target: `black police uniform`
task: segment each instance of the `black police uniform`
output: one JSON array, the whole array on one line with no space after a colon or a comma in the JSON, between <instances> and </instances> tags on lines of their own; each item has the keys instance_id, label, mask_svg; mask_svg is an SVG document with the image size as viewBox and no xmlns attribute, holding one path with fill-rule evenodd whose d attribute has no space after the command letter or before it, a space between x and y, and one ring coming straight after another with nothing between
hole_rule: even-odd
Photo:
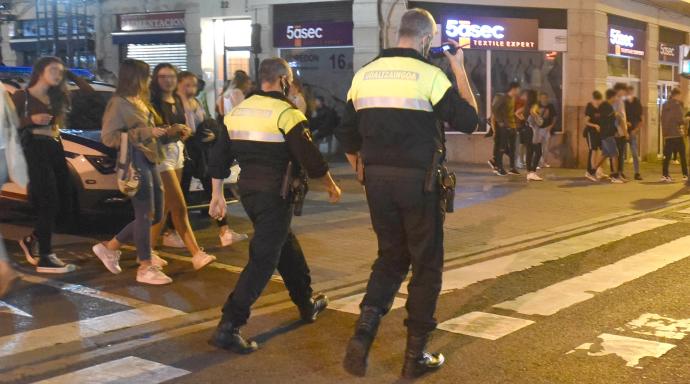
<instances>
[{"instance_id":1,"label":"black police uniform","mask_svg":"<svg viewBox=\"0 0 690 384\"><path fill-rule=\"evenodd\" d=\"M300 245L290 228L293 211L293 204L281 196L281 187L289 161L301 164L311 178L320 178L328 173L327 163L311 140L306 117L298 110L279 92L257 92L245 100L224 117L227 130L222 130L217 144L213 147L209 165L209 173L213 178L222 179L228 177L231 164L236 158L241 169L238 184L241 202L254 226L254 234L249 247L249 260L223 308L223 317L219 328L233 328L225 331L237 333L237 328L245 324L250 314L250 308L260 295L276 268L281 275L292 300L299 308L303 318L308 321L315 319L310 272ZM232 342L223 344L223 335L216 335L216 344L221 347L232 346ZM232 347L240 352L251 352L245 349ZM325 306L323 295L319 305Z\"/></svg>"},{"instance_id":2,"label":"black police uniform","mask_svg":"<svg viewBox=\"0 0 690 384\"><path fill-rule=\"evenodd\" d=\"M443 226L444 214L439 193L425 191L425 181L431 168L434 155L442 146L443 139L439 121L448 122L453 128L466 133L473 133L478 123L477 111L457 93L443 71L427 62L416 50L395 48L384 50L380 56L357 72L348 95L348 102L344 120L335 134L348 154L361 154L364 166L366 192L373 226L377 236L379 249L378 257L373 265L366 293L360 306L362 312L357 327L357 333L364 341L364 359L378 326L378 318L390 310L395 296L411 265L412 277L408 286L408 297L406 305L408 334L426 337L437 325L434 315L438 295L440 291L443 266ZM362 361L354 371L346 362L346 369L356 374L363 374ZM348 346L348 359L352 350Z\"/></svg>"}]
</instances>

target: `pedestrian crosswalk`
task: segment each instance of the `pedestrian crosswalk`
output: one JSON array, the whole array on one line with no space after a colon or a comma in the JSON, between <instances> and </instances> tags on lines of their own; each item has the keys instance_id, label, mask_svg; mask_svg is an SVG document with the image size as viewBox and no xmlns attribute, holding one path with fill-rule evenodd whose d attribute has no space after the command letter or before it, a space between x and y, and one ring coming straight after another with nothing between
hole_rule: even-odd
<instances>
[{"instance_id":1,"label":"pedestrian crosswalk","mask_svg":"<svg viewBox=\"0 0 690 384\"><path fill-rule=\"evenodd\" d=\"M667 219L651 218L641 219L573 237L522 251L444 272L443 277L442 294L465 288L473 284L486 280L498 278L512 273L526 270L543 264L547 262L565 258L569 256L594 249L629 237L677 223L677 221ZM338 311L359 314L357 299L361 299L364 294L357 294L334 301L330 308ZM392 308L394 309L404 306L404 299L397 297ZM407 294L407 286L403 285L400 290L400 294Z\"/></svg>"},{"instance_id":2,"label":"pedestrian crosswalk","mask_svg":"<svg viewBox=\"0 0 690 384\"><path fill-rule=\"evenodd\" d=\"M548 317L589 300L604 292L634 281L677 262L690 257L690 236L684 236L660 245L643 250L595 269L498 303L491 304L483 310L457 314L454 318L443 319L437 328L443 331L493 341L518 333ZM542 265L547 262L562 259L630 238L677 223L677 221L663 218L644 218L562 240L444 272L442 295L465 288L482 281L499 278L517 272L523 272ZM610 329L599 334L592 342L575 344L567 354L581 354L592 357L615 355L621 358L627 367L641 368L640 361L646 357L659 358L675 347L673 340L680 340L690 333L690 320L676 320L655 314L645 314L617 329ZM355 313L352 309L362 295L353 295L340 300L352 304L349 308L344 306L335 306L334 310ZM403 299L398 297L394 308L402 306ZM690 208L674 212L680 214L690 214ZM404 296L407 292L404 285L400 291Z\"/></svg>"},{"instance_id":3,"label":"pedestrian crosswalk","mask_svg":"<svg viewBox=\"0 0 690 384\"><path fill-rule=\"evenodd\" d=\"M132 384L157 384L189 374L189 371L132 356L96 365L73 372L37 382L34 384L117 384L123 383Z\"/></svg>"}]
</instances>

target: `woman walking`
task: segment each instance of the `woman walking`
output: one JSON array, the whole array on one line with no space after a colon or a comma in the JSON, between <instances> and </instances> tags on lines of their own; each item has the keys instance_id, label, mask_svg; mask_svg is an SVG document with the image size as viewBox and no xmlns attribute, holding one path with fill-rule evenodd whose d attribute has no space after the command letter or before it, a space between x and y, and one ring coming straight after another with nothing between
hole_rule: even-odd
<instances>
[{"instance_id":1,"label":"woman walking","mask_svg":"<svg viewBox=\"0 0 690 384\"><path fill-rule=\"evenodd\" d=\"M180 97L176 94L177 82L177 69L169 63L160 63L154 69L150 86L151 104L155 110L156 126L168 126L168 134L162 141L163 157L158 167L165 191L163 219L158 223L152 226L151 239L157 239L165 225L166 219L169 213L180 240L192 255L193 268L197 270L215 261L216 257L208 254L198 245L189 221L186 203L180 182L184 165L184 146L183 142L191 136L192 131L186 124L185 110Z\"/></svg>"},{"instance_id":2,"label":"woman walking","mask_svg":"<svg viewBox=\"0 0 690 384\"><path fill-rule=\"evenodd\" d=\"M26 236L18 242L30 264L36 265L36 272L58 274L70 272L76 269L74 265L63 262L52 250L52 235L57 217L71 217L73 213L73 192L59 129L64 127L66 115L70 100L66 84L67 77L80 87L80 91L87 93L94 91L84 80L66 70L62 61L55 57L43 57L35 63L27 90L17 90L12 96L20 122L20 135L27 163L30 183L29 188L29 195L38 217L32 234Z\"/></svg>"},{"instance_id":3,"label":"woman walking","mask_svg":"<svg viewBox=\"0 0 690 384\"><path fill-rule=\"evenodd\" d=\"M115 94L109 102L104 115L101 134L103 143L114 148L120 147L122 133L127 131L127 137L132 151L131 158L140 178L138 190L131 200L134 208L135 219L121 230L114 238L107 242L94 245L93 250L109 271L116 274L122 272L119 264L121 244L134 241L139 265L137 272L136 281L144 284L159 285L172 283L172 279L163 273L162 268L167 263L151 253L151 224L160 222L163 210L163 191L160 176L156 167L161 158L161 150L159 140L168 136L169 130L154 124L154 113L148 98L149 66L142 61L127 58L120 66L118 87Z\"/></svg>"},{"instance_id":4,"label":"woman walking","mask_svg":"<svg viewBox=\"0 0 690 384\"><path fill-rule=\"evenodd\" d=\"M527 100L524 107L527 118L526 122L530 129L526 130L529 136L527 143L527 163L528 173L526 177L528 181L541 181L543 180L536 172L540 161L542 157L542 145L547 134L546 130L543 126L544 120L542 114L542 110L537 100L537 92L530 89L527 93Z\"/></svg>"},{"instance_id":5,"label":"woman walking","mask_svg":"<svg viewBox=\"0 0 690 384\"><path fill-rule=\"evenodd\" d=\"M226 88L224 88L221 95L216 102L216 111L221 123L223 120L223 116L231 111L233 107L237 105L244 100L245 97L250 93L253 86L252 82L248 74L242 70L237 70L233 75L232 81L228 83Z\"/></svg>"},{"instance_id":6,"label":"woman walking","mask_svg":"<svg viewBox=\"0 0 690 384\"><path fill-rule=\"evenodd\" d=\"M218 137L218 124L213 119L207 119L206 113L196 97L198 90L198 78L192 72L184 71L178 74L177 94L181 100L185 111L186 125L192 129L193 136L185 143L188 156L185 162L181 185L187 202L192 177L196 176L201 182L208 199L210 201L212 188L211 179L207 174L208 152L210 148L216 141ZM230 229L225 219L214 220L219 229L219 237L221 246L225 247L248 238L247 234L240 234Z\"/></svg>"}]
</instances>

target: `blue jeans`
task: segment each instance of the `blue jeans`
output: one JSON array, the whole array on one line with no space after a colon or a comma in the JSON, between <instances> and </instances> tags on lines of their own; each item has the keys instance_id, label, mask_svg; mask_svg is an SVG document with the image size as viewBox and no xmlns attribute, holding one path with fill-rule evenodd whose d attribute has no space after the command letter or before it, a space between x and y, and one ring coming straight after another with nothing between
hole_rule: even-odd
<instances>
[{"instance_id":1,"label":"blue jeans","mask_svg":"<svg viewBox=\"0 0 690 384\"><path fill-rule=\"evenodd\" d=\"M132 158L135 166L140 174L140 182L139 189L136 194L131 200L134 209L135 219L122 229L114 238L121 243L134 242L139 261L147 261L151 259L151 241L150 234L152 225L158 223L162 219L164 193L160 176L155 164L150 162L141 151L133 147L132 152Z\"/></svg>"},{"instance_id":2,"label":"blue jeans","mask_svg":"<svg viewBox=\"0 0 690 384\"><path fill-rule=\"evenodd\" d=\"M9 173L5 156L5 149L0 148L0 187L9 180ZM7 253L5 248L3 238L0 232L0 262L6 262L8 259Z\"/></svg>"},{"instance_id":3,"label":"blue jeans","mask_svg":"<svg viewBox=\"0 0 690 384\"><path fill-rule=\"evenodd\" d=\"M629 137L629 143L631 151L633 162L635 175L640 173L639 164L639 139L637 135L631 134Z\"/></svg>"}]
</instances>

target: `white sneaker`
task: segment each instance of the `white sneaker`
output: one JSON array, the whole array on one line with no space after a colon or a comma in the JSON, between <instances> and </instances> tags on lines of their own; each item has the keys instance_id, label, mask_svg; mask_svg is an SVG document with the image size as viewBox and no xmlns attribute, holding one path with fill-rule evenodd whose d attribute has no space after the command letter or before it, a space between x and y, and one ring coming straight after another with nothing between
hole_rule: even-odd
<instances>
[{"instance_id":1,"label":"white sneaker","mask_svg":"<svg viewBox=\"0 0 690 384\"><path fill-rule=\"evenodd\" d=\"M593 175L588 172L586 172L585 175L585 177L591 181L595 182L599 182L598 181L597 177Z\"/></svg>"},{"instance_id":2,"label":"white sneaker","mask_svg":"<svg viewBox=\"0 0 690 384\"><path fill-rule=\"evenodd\" d=\"M111 250L106 247L103 243L98 243L92 247L94 254L100 259L103 264L110 272L114 274L118 274L122 272L122 270L119 264L119 260L122 253L118 250Z\"/></svg>"},{"instance_id":3,"label":"white sneaker","mask_svg":"<svg viewBox=\"0 0 690 384\"><path fill-rule=\"evenodd\" d=\"M544 168L549 168L552 166L548 163L544 162L543 165Z\"/></svg>"},{"instance_id":4,"label":"white sneaker","mask_svg":"<svg viewBox=\"0 0 690 384\"><path fill-rule=\"evenodd\" d=\"M248 239L248 234L240 234L230 229L229 229L220 234L219 236L221 244L224 247Z\"/></svg>"},{"instance_id":5,"label":"white sneaker","mask_svg":"<svg viewBox=\"0 0 690 384\"><path fill-rule=\"evenodd\" d=\"M608 176L603 170L600 166L598 169L597 167L596 173L595 175L597 179L603 179L608 178Z\"/></svg>"},{"instance_id":6,"label":"white sneaker","mask_svg":"<svg viewBox=\"0 0 690 384\"><path fill-rule=\"evenodd\" d=\"M195 270L198 270L204 267L213 262L217 259L215 256L207 254L203 249L199 249L201 250L195 254L192 258L192 263Z\"/></svg>"},{"instance_id":7,"label":"white sneaker","mask_svg":"<svg viewBox=\"0 0 690 384\"><path fill-rule=\"evenodd\" d=\"M543 179L534 172L531 172L527 174L527 180L530 181L543 181Z\"/></svg>"},{"instance_id":8,"label":"white sneaker","mask_svg":"<svg viewBox=\"0 0 690 384\"><path fill-rule=\"evenodd\" d=\"M163 285L172 283L172 279L168 276L163 273L160 267L152 265L148 266L140 266L137 271L136 281L140 283L154 285Z\"/></svg>"},{"instance_id":9,"label":"white sneaker","mask_svg":"<svg viewBox=\"0 0 690 384\"><path fill-rule=\"evenodd\" d=\"M685 174L682 178L683 181L688 181L688 176L685 176Z\"/></svg>"},{"instance_id":10,"label":"white sneaker","mask_svg":"<svg viewBox=\"0 0 690 384\"><path fill-rule=\"evenodd\" d=\"M662 176L660 180L660 182L671 183L673 182L673 179L669 176Z\"/></svg>"},{"instance_id":11,"label":"white sneaker","mask_svg":"<svg viewBox=\"0 0 690 384\"><path fill-rule=\"evenodd\" d=\"M612 184L622 184L625 182L619 178L612 177L611 180L610 178Z\"/></svg>"},{"instance_id":12,"label":"white sneaker","mask_svg":"<svg viewBox=\"0 0 690 384\"><path fill-rule=\"evenodd\" d=\"M162 258L158 253L158 252L152 249L151 252L151 261L152 265L162 268L168 265L168 261Z\"/></svg>"},{"instance_id":13,"label":"white sneaker","mask_svg":"<svg viewBox=\"0 0 690 384\"><path fill-rule=\"evenodd\" d=\"M680 161L678 160L672 160L672 164L676 165L680 165Z\"/></svg>"},{"instance_id":14,"label":"white sneaker","mask_svg":"<svg viewBox=\"0 0 690 384\"><path fill-rule=\"evenodd\" d=\"M163 245L167 247L176 248L185 248L185 245L183 241L179 235L176 231L171 231L173 232L168 232L163 235Z\"/></svg>"}]
</instances>

